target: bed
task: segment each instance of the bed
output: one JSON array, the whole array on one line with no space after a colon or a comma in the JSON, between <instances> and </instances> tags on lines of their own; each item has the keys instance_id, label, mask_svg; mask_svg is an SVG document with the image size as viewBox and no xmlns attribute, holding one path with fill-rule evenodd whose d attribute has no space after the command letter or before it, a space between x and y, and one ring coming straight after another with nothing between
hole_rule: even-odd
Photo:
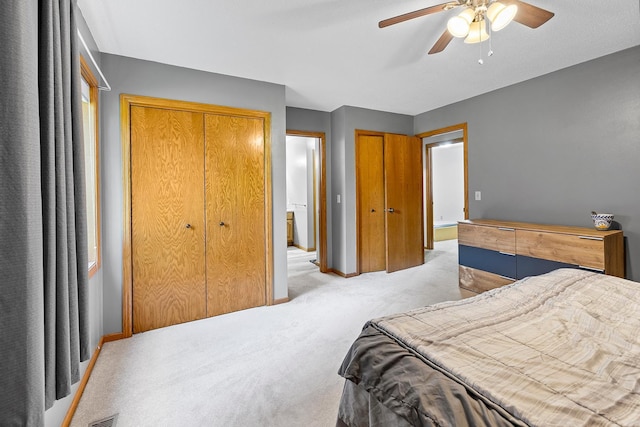
<instances>
[{"instance_id":1,"label":"bed","mask_svg":"<svg viewBox=\"0 0 640 427\"><path fill-rule=\"evenodd\" d=\"M544 275L526 278L509 285L464 300L442 303L369 321L348 352L339 371L345 382L336 425L353 427L450 426L639 426L640 420L640 283L601 274L574 269L560 269Z\"/></svg>"}]
</instances>

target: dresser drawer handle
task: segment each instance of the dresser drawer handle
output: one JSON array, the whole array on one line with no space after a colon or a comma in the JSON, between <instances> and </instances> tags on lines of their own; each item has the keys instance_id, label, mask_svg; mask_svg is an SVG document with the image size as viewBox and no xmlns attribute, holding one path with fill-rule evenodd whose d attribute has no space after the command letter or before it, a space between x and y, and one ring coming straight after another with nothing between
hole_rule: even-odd
<instances>
[{"instance_id":1,"label":"dresser drawer handle","mask_svg":"<svg viewBox=\"0 0 640 427\"><path fill-rule=\"evenodd\" d=\"M506 276L502 275L499 275L499 277L505 279L513 281L516 281L516 279Z\"/></svg>"},{"instance_id":2,"label":"dresser drawer handle","mask_svg":"<svg viewBox=\"0 0 640 427\"><path fill-rule=\"evenodd\" d=\"M512 231L512 232L516 230L514 228L498 227L499 230L506 231Z\"/></svg>"},{"instance_id":3,"label":"dresser drawer handle","mask_svg":"<svg viewBox=\"0 0 640 427\"><path fill-rule=\"evenodd\" d=\"M578 268L580 269L597 272L600 273L604 273L605 270L603 269L601 269L590 267L579 265Z\"/></svg>"},{"instance_id":4,"label":"dresser drawer handle","mask_svg":"<svg viewBox=\"0 0 640 427\"><path fill-rule=\"evenodd\" d=\"M515 257L516 255L517 254L505 252L501 251L499 251L500 254L508 256L512 256Z\"/></svg>"},{"instance_id":5,"label":"dresser drawer handle","mask_svg":"<svg viewBox=\"0 0 640 427\"><path fill-rule=\"evenodd\" d=\"M579 236L580 239L592 240L603 241L603 239L602 237L588 236Z\"/></svg>"}]
</instances>

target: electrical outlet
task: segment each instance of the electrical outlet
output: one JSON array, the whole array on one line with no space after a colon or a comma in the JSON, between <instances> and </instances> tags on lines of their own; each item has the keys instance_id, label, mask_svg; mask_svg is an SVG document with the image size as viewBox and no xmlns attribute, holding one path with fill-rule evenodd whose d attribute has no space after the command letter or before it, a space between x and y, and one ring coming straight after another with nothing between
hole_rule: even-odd
<instances>
[{"instance_id":1,"label":"electrical outlet","mask_svg":"<svg viewBox=\"0 0 640 427\"><path fill-rule=\"evenodd\" d=\"M475 199L476 201L480 201L481 199L481 191L475 191Z\"/></svg>"}]
</instances>

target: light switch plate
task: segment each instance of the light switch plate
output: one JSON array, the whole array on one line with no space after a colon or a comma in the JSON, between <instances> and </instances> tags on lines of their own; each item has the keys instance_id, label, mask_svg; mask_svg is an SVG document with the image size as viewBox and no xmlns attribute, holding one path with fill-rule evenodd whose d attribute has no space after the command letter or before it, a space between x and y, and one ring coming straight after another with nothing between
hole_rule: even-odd
<instances>
[{"instance_id":1,"label":"light switch plate","mask_svg":"<svg viewBox=\"0 0 640 427\"><path fill-rule=\"evenodd\" d=\"M475 191L475 199L476 201L480 201L481 199L481 191Z\"/></svg>"}]
</instances>

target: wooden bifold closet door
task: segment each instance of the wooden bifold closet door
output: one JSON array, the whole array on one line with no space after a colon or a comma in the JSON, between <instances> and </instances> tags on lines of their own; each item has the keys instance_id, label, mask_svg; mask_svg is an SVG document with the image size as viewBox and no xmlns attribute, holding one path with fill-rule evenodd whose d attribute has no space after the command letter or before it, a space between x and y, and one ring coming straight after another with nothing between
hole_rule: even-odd
<instances>
[{"instance_id":1,"label":"wooden bifold closet door","mask_svg":"<svg viewBox=\"0 0 640 427\"><path fill-rule=\"evenodd\" d=\"M379 271L386 268L385 214L384 173L383 163L384 155L384 135L361 135L356 142L356 171L358 206L358 240L359 254L358 258L359 273Z\"/></svg>"},{"instance_id":2,"label":"wooden bifold closet door","mask_svg":"<svg viewBox=\"0 0 640 427\"><path fill-rule=\"evenodd\" d=\"M153 108L132 107L131 114L132 251L134 333L206 317L204 201L204 172L203 168L204 138L202 114Z\"/></svg>"},{"instance_id":3,"label":"wooden bifold closet door","mask_svg":"<svg viewBox=\"0 0 640 427\"><path fill-rule=\"evenodd\" d=\"M423 225L423 201L421 140L416 137L410 137L405 135L385 134L384 156L386 220L386 240L387 244L386 257L386 272L392 272L424 264Z\"/></svg>"},{"instance_id":4,"label":"wooden bifold closet door","mask_svg":"<svg viewBox=\"0 0 640 427\"><path fill-rule=\"evenodd\" d=\"M131 106L131 249L132 267L132 319L134 333L266 304L265 160L264 119L257 118L137 106Z\"/></svg>"},{"instance_id":5,"label":"wooden bifold closet door","mask_svg":"<svg viewBox=\"0 0 640 427\"><path fill-rule=\"evenodd\" d=\"M358 273L385 270L391 272L423 264L424 260L423 242L422 165L421 142L419 138L393 134L381 134L373 133L359 133L356 138L356 179L357 213Z\"/></svg>"},{"instance_id":6,"label":"wooden bifold closet door","mask_svg":"<svg viewBox=\"0 0 640 427\"><path fill-rule=\"evenodd\" d=\"M263 121L258 119L217 115L205 115L206 154L205 159L206 180L207 254L207 315L211 316L240 310L265 304L265 238L264 215L265 206L264 187L264 152Z\"/></svg>"}]
</instances>

